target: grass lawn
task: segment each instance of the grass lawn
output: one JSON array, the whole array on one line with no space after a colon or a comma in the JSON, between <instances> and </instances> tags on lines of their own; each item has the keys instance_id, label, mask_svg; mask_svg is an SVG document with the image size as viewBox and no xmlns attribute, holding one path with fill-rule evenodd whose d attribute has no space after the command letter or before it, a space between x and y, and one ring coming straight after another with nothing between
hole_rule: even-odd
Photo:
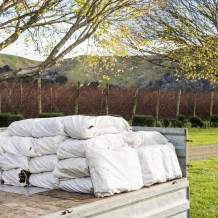
<instances>
[{"instance_id":1,"label":"grass lawn","mask_svg":"<svg viewBox=\"0 0 218 218\"><path fill-rule=\"evenodd\" d=\"M188 139L194 141L192 142L188 142L189 146L205 145L210 144L218 144L218 128L210 128L206 129L198 128L188 128Z\"/></svg>"},{"instance_id":2,"label":"grass lawn","mask_svg":"<svg viewBox=\"0 0 218 218\"><path fill-rule=\"evenodd\" d=\"M213 158L215 159L210 159L197 161L193 161L189 163L189 174L188 178L190 183L190 188L191 210L191 217L194 218L213 218L218 217L218 158Z\"/></svg>"}]
</instances>

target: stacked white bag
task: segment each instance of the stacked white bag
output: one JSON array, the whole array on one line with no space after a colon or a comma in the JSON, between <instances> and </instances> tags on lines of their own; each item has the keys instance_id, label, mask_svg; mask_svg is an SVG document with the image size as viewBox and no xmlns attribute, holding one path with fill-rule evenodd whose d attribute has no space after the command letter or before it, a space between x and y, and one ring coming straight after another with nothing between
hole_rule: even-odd
<instances>
[{"instance_id":1,"label":"stacked white bag","mask_svg":"<svg viewBox=\"0 0 218 218\"><path fill-rule=\"evenodd\" d=\"M21 170L25 170L31 173L29 180L31 185L44 188L55 189L60 188L66 191L84 193L94 193L98 197L110 196L116 193L138 190L143 186L149 186L156 183L161 183L173 179L182 177L182 175L174 147L161 133L149 131L147 132L132 132L130 127L126 121L122 118L106 116L92 117L78 115L58 118L32 119L15 122L10 125L8 129L9 134L4 133L1 138L0 132L0 181L2 176L6 184L21 186L26 184L20 183L18 176Z\"/></svg>"},{"instance_id":2,"label":"stacked white bag","mask_svg":"<svg viewBox=\"0 0 218 218\"><path fill-rule=\"evenodd\" d=\"M66 191L73 192L77 192L90 194L93 193L93 186L91 181L87 162L85 150L86 142L88 140L85 140L67 139L69 140L67 140L61 144L57 151L57 156L59 160L53 172L54 176L59 179L58 180L60 188Z\"/></svg>"},{"instance_id":3,"label":"stacked white bag","mask_svg":"<svg viewBox=\"0 0 218 218\"><path fill-rule=\"evenodd\" d=\"M103 150L110 148L121 148L127 144L130 140L121 133L115 134L108 134L94 137L90 139L84 140L73 139L69 139L61 144L57 152L57 154L59 161L53 173L60 181L60 188L67 191L76 192L89 193L93 193L93 186L92 181L90 177L90 173L91 169L89 169L88 164L86 153L89 146L97 147ZM80 184L80 186L77 185Z\"/></svg>"},{"instance_id":4,"label":"stacked white bag","mask_svg":"<svg viewBox=\"0 0 218 218\"><path fill-rule=\"evenodd\" d=\"M4 152L3 148L2 147L8 139L10 137L8 132L7 131L4 131L0 132L0 158L1 160L1 156ZM0 163L0 185L2 181L2 179L3 170Z\"/></svg>"},{"instance_id":5,"label":"stacked white bag","mask_svg":"<svg viewBox=\"0 0 218 218\"><path fill-rule=\"evenodd\" d=\"M40 187L53 189L58 188L55 184L55 178L52 173L54 169L57 162L57 155L56 155L58 147L63 141L67 139L66 135L64 131L64 127L61 118L55 118L53 119L29 119L12 123L8 129L9 133L12 135L8 140L2 147L5 152L0 159L0 164L3 164L3 170L13 170L8 172L4 171L3 175L3 179L6 183L18 186L19 184L15 179L19 180L19 176L11 177L13 171L16 175L20 174L14 171L17 169L29 171L31 175L29 179L31 185ZM4 164L8 165L11 164L10 169Z\"/></svg>"},{"instance_id":6,"label":"stacked white bag","mask_svg":"<svg viewBox=\"0 0 218 218\"><path fill-rule=\"evenodd\" d=\"M88 145L94 141L101 141L102 146L106 146L116 144L119 146L124 143L121 134L113 139L112 135L105 135L108 134L113 134L131 130L128 124L123 118L116 118L108 116L95 117L79 116L69 116L64 118L65 131L71 138L61 144L57 152L57 154L59 161L53 173L59 180L59 184L60 188L64 190L73 192L90 193L94 193L92 181L90 177L90 173L86 156L86 150Z\"/></svg>"},{"instance_id":7,"label":"stacked white bag","mask_svg":"<svg viewBox=\"0 0 218 218\"><path fill-rule=\"evenodd\" d=\"M32 185L39 187L52 189L56 189L59 187L56 183L56 179L52 172L54 170L58 160L57 157L57 150L60 144L67 139L66 134L64 131L63 118L47 118L45 119L41 119L33 125L32 134L36 138L35 143L35 148L37 153L42 156L37 157L30 159L30 171L31 175L29 180Z\"/></svg>"},{"instance_id":8,"label":"stacked white bag","mask_svg":"<svg viewBox=\"0 0 218 218\"><path fill-rule=\"evenodd\" d=\"M129 137L134 140L134 147L138 154L142 169L143 185L148 186L152 185L156 183L161 183L177 178L181 178L182 174L178 160L176 154L174 146L160 133L155 131L139 131L137 132L130 132L125 135Z\"/></svg>"},{"instance_id":9,"label":"stacked white bag","mask_svg":"<svg viewBox=\"0 0 218 218\"><path fill-rule=\"evenodd\" d=\"M56 179L53 174L52 172L55 168L56 165L58 161L57 156L57 150L61 143L67 139L67 137L63 135L61 135L57 136L43 137L35 140L35 149L38 154L42 156L31 158L29 166L30 171L31 175L29 180L32 185L39 187L53 189L57 189L58 187L56 183Z\"/></svg>"},{"instance_id":10,"label":"stacked white bag","mask_svg":"<svg viewBox=\"0 0 218 218\"><path fill-rule=\"evenodd\" d=\"M117 193L139 190L143 185L141 167L137 152L128 145L129 140L128 140L120 146L116 146L116 144L111 144L108 146L104 146L98 141L93 140L91 144L87 146L87 157L90 169L91 176L94 187L95 196L100 197L111 196ZM115 135L111 135L111 139L115 137Z\"/></svg>"},{"instance_id":11,"label":"stacked white bag","mask_svg":"<svg viewBox=\"0 0 218 218\"><path fill-rule=\"evenodd\" d=\"M0 133L0 180L4 181L4 184L19 186L24 186L27 184L23 183L19 183L19 173L20 173L22 169L27 170L28 170L29 166L29 158L17 153L13 155L13 152L7 151L9 140L10 142L11 137L8 131L5 131Z\"/></svg>"},{"instance_id":12,"label":"stacked white bag","mask_svg":"<svg viewBox=\"0 0 218 218\"><path fill-rule=\"evenodd\" d=\"M4 131L0 132L0 155L4 153L4 151L2 147L7 141L10 136L8 132L9 131Z\"/></svg>"}]
</instances>

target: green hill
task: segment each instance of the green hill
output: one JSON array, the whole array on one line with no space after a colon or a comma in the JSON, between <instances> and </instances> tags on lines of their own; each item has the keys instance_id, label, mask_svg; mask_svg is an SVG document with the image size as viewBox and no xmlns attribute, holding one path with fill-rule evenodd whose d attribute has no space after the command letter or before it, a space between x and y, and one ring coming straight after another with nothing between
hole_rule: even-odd
<instances>
[{"instance_id":1,"label":"green hill","mask_svg":"<svg viewBox=\"0 0 218 218\"><path fill-rule=\"evenodd\" d=\"M132 86L136 84L143 84L146 82L155 80L159 78L163 75L170 72L168 68L159 67L146 61L140 61L142 62L135 61L134 57L130 58L126 58L118 57L116 63L111 64L110 57L104 57L100 58L98 66L89 66L86 56L80 56L78 61L78 58L70 59L65 59L62 64L58 67L52 68L58 71L59 73L68 77L69 82L74 83L79 82L83 82L81 83L87 82L103 80L104 83L108 82L103 79L103 75L109 75L110 79L109 83L114 85L127 86ZM105 60L106 58L107 65L102 64ZM121 69L123 72L118 73Z\"/></svg>"},{"instance_id":2,"label":"green hill","mask_svg":"<svg viewBox=\"0 0 218 218\"><path fill-rule=\"evenodd\" d=\"M20 68L31 67L36 65L40 62L32 60L25 58L17 56L5 54L0 54L0 67L2 67L6 65L9 65L11 69L15 69L15 70Z\"/></svg>"},{"instance_id":3,"label":"green hill","mask_svg":"<svg viewBox=\"0 0 218 218\"><path fill-rule=\"evenodd\" d=\"M85 82L89 82L102 80L104 84L108 81L103 78L103 75L109 75L110 79L109 83L111 84L123 86L132 86L136 84L142 84L148 81L152 81L158 79L164 74L169 72L169 69L159 67L146 61L140 61L142 62L135 61L135 57L127 58L117 57L117 62L111 61L111 57L101 57L98 61L96 66L90 66L88 63L87 56L79 56L78 58L70 59L65 59L62 63L55 66L50 70L56 70L59 74L67 76L70 83ZM29 59L11 55L0 54L0 67L5 65L9 65L13 69L17 69L21 68L30 67L38 64L40 62L34 61Z\"/></svg>"}]
</instances>

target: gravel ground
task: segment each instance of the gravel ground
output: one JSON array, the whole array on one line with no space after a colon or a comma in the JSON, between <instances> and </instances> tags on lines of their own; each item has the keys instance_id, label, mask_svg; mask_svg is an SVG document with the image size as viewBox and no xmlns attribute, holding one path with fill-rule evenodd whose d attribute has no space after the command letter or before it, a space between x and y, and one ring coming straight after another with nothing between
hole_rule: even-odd
<instances>
[{"instance_id":1,"label":"gravel ground","mask_svg":"<svg viewBox=\"0 0 218 218\"><path fill-rule=\"evenodd\" d=\"M191 161L203 159L213 158L214 157L218 157L218 144L212 144L210 145L199 146L189 147L188 150L188 160Z\"/></svg>"}]
</instances>

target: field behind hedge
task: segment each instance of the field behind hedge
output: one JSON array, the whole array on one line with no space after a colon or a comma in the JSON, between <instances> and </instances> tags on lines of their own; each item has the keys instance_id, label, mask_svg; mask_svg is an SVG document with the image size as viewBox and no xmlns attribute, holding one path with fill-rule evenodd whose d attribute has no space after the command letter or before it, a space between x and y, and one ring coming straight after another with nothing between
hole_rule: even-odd
<instances>
[{"instance_id":1,"label":"field behind hedge","mask_svg":"<svg viewBox=\"0 0 218 218\"><path fill-rule=\"evenodd\" d=\"M209 128L205 129L197 128L188 128L188 139L192 141L187 143L189 144L187 145L192 146L206 145L213 144L217 144L218 147L218 128Z\"/></svg>"}]
</instances>

